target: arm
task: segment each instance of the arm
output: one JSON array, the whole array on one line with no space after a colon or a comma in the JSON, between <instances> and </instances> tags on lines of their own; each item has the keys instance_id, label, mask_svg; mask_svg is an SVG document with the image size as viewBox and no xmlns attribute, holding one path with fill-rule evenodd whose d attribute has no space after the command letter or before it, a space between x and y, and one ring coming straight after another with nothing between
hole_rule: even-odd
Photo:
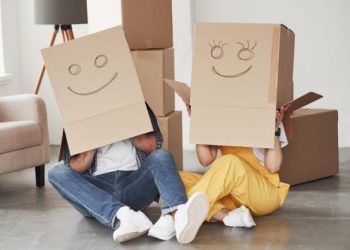
<instances>
[{"instance_id":1,"label":"arm","mask_svg":"<svg viewBox=\"0 0 350 250\"><path fill-rule=\"evenodd\" d=\"M209 145L201 145L197 144L196 147L196 151L198 159L202 165L202 166L206 167L210 165L215 160L217 156L217 152L218 148L217 146Z\"/></svg>"},{"instance_id":2,"label":"arm","mask_svg":"<svg viewBox=\"0 0 350 250\"><path fill-rule=\"evenodd\" d=\"M281 144L278 136L275 136L274 148L272 149L265 149L264 156L264 162L265 166L271 173L275 173L279 171L283 160L282 152L281 148ZM283 119L285 110L289 107L285 108L280 109L282 110L276 111L276 126L275 124L276 131Z\"/></svg>"},{"instance_id":3,"label":"arm","mask_svg":"<svg viewBox=\"0 0 350 250\"><path fill-rule=\"evenodd\" d=\"M280 144L279 137L275 136L275 145L273 149L265 149L264 156L265 154L265 158L264 162L265 166L271 173L275 173L279 171L282 163L283 158Z\"/></svg>"},{"instance_id":4,"label":"arm","mask_svg":"<svg viewBox=\"0 0 350 250\"><path fill-rule=\"evenodd\" d=\"M202 166L205 167L209 166L215 160L217 156L217 152L218 148L217 146L209 145L203 145L197 144L196 147L196 151L198 159ZM191 106L187 104L186 103L186 108L189 116L191 116Z\"/></svg>"},{"instance_id":5,"label":"arm","mask_svg":"<svg viewBox=\"0 0 350 250\"><path fill-rule=\"evenodd\" d=\"M145 103L147 108L148 113L152 124L153 130L153 132L151 132L137 136L131 138L131 141L138 150L142 151L145 156L145 157L154 150L162 148L163 138L160 130L158 124L157 120L153 112L147 103Z\"/></svg>"},{"instance_id":6,"label":"arm","mask_svg":"<svg viewBox=\"0 0 350 250\"><path fill-rule=\"evenodd\" d=\"M74 156L70 158L69 163L70 167L75 171L81 174L84 173L90 168L96 152L95 148L94 150L87 151Z\"/></svg>"}]
</instances>

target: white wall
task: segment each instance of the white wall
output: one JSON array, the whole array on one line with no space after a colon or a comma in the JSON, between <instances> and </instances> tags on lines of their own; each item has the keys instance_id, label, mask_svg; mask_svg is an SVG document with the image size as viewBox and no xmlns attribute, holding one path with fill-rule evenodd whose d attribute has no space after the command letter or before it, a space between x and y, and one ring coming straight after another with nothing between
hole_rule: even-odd
<instances>
[{"instance_id":1,"label":"white wall","mask_svg":"<svg viewBox=\"0 0 350 250\"><path fill-rule=\"evenodd\" d=\"M103 0L103 5L101 1L91 0L87 0L88 7L88 11L89 23L88 25L89 33L92 33L119 25L121 25L121 10L120 6L121 6L120 0Z\"/></svg>"},{"instance_id":2,"label":"white wall","mask_svg":"<svg viewBox=\"0 0 350 250\"><path fill-rule=\"evenodd\" d=\"M184 82L190 85L191 80L192 62L192 39L194 19L194 10L193 1L185 0L173 0L173 35L175 58L175 79L179 81ZM189 118L187 114L186 108L182 100L176 95L176 110L182 110L183 114L182 116L183 120L183 144L184 150L194 149L194 145L189 143L189 136L190 122Z\"/></svg>"},{"instance_id":3,"label":"white wall","mask_svg":"<svg viewBox=\"0 0 350 250\"><path fill-rule=\"evenodd\" d=\"M296 36L294 71L294 93L295 97L312 90L324 95L324 98L309 106L320 108L333 108L339 110L339 147L350 147L350 103L349 99L350 87L350 76L349 72L350 62L350 17L349 13L350 7L350 1L344 0L310 0L306 1L270 0L261 1L257 0L195 0L196 22L236 22L259 23L283 23L293 30Z\"/></svg>"},{"instance_id":4,"label":"white wall","mask_svg":"<svg viewBox=\"0 0 350 250\"><path fill-rule=\"evenodd\" d=\"M11 74L11 77L7 80L0 80L0 96L12 95L19 93L20 89L19 80L20 65L19 60L19 43L18 30L19 26L18 17L17 1L1 1L1 18L3 38L4 65L5 69L5 73Z\"/></svg>"}]
</instances>

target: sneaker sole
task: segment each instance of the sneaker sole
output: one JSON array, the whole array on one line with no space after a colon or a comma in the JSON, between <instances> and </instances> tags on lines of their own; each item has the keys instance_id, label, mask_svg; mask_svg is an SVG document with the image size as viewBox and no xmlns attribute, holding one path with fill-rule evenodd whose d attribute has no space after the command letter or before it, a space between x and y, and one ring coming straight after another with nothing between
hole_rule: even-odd
<instances>
[{"instance_id":1,"label":"sneaker sole","mask_svg":"<svg viewBox=\"0 0 350 250\"><path fill-rule=\"evenodd\" d=\"M149 230L148 236L161 240L165 241L169 240L175 236L176 234L177 233L173 233L172 235L167 236L163 236L154 234L150 231Z\"/></svg>"},{"instance_id":2,"label":"sneaker sole","mask_svg":"<svg viewBox=\"0 0 350 250\"><path fill-rule=\"evenodd\" d=\"M125 234L118 236L117 236L115 240L120 243L128 241L139 237L143 235L148 234L146 233L150 230L148 228L147 230L140 232L134 232Z\"/></svg>"},{"instance_id":3,"label":"sneaker sole","mask_svg":"<svg viewBox=\"0 0 350 250\"><path fill-rule=\"evenodd\" d=\"M205 194L201 193L200 193L193 195L190 199L191 204L190 202L187 212L187 220L186 224L182 230L182 231L177 234L177 239L180 244L187 244L193 241L200 227L204 221L208 213L209 207L208 200Z\"/></svg>"}]
</instances>

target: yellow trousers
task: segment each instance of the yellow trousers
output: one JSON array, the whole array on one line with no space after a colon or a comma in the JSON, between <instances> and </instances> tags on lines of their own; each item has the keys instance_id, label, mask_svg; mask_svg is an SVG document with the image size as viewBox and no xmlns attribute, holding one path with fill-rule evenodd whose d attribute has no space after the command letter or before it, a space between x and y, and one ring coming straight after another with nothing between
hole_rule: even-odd
<instances>
[{"instance_id":1,"label":"yellow trousers","mask_svg":"<svg viewBox=\"0 0 350 250\"><path fill-rule=\"evenodd\" d=\"M253 215L258 216L269 214L281 206L284 200L280 195L277 187L244 160L232 154L228 154L221 157L215 161L210 169L203 175L181 171L180 175L185 186L189 198L194 193L200 191L205 193L208 197L210 205L210 209L206 220L209 222L212 217L220 210L224 208L232 210L242 205L244 205L250 209Z\"/></svg>"}]
</instances>

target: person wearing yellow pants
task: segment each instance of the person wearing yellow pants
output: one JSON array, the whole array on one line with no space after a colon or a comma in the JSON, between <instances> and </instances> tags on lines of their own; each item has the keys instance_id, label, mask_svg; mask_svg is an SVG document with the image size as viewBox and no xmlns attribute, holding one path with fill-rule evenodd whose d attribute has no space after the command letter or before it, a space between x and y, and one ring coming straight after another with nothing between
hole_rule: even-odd
<instances>
[{"instance_id":1,"label":"person wearing yellow pants","mask_svg":"<svg viewBox=\"0 0 350 250\"><path fill-rule=\"evenodd\" d=\"M235 226L250 227L255 225L254 221L251 216L250 212L255 216L261 216L271 213L281 206L286 198L289 188L289 184L280 182L278 172L282 162L281 144L286 145L287 141L281 121L283 120L284 111L283 109L276 113L276 129L275 144L274 149L264 149L237 147L201 145L197 145L196 149L198 158L203 166L207 166L213 163L210 169L203 175L187 172L179 172L189 197L197 191L203 192L209 197L210 209L206 219L209 222L213 220L222 221L225 225L235 227ZM221 151L222 156L216 160L218 149Z\"/></svg>"}]
</instances>

